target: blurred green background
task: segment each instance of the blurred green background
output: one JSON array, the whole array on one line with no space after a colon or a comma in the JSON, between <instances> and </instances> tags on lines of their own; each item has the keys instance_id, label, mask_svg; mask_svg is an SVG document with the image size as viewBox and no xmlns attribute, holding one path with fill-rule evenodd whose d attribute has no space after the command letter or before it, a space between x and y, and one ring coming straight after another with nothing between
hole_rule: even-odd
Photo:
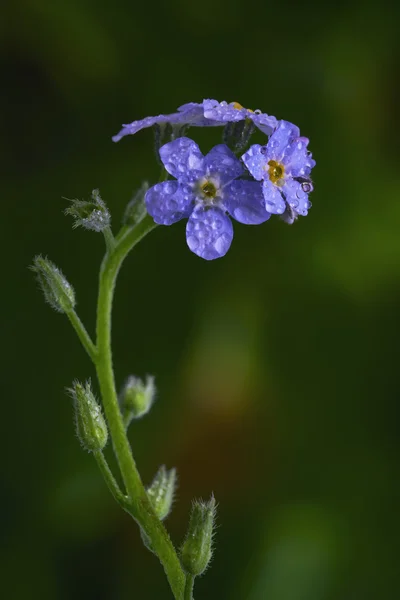
<instances>
[{"instance_id":1,"label":"blurred green background","mask_svg":"<svg viewBox=\"0 0 400 600\"><path fill-rule=\"evenodd\" d=\"M214 493L219 503L217 542L212 568L196 585L196 599L269 600L370 600L398 598L400 518L398 353L400 237L400 188L397 117L400 94L399 79L398 4L384 1L254 3L174 0L152 3L96 0L15 0L2 4L0 23L0 158L2 205L2 337L1 586L5 598L52 600L140 600L172 598L160 566L142 546L137 526L114 504L91 457L80 449L72 424L72 407L63 390L75 379L95 376L66 319L46 307L27 268L35 253L44 253L61 267L76 289L81 317L93 332L98 267L104 250L101 235L71 228L62 196L85 198L98 186L118 225L126 203L144 178L154 182L158 175L149 129L114 144L110 140L123 122L176 109L181 104L209 97L238 102L299 124L317 161L311 214L290 227L275 219L257 228L236 225L233 246L224 259L208 263L188 252L183 223L155 230L127 260L117 287L113 331L116 375L120 384L128 374L156 374L159 394L152 413L129 430L135 455L145 482L149 482L160 464L177 467L180 480L178 499L167 526L177 544L185 533L191 499ZM190 130L205 150L218 141L222 130Z\"/></svg>"}]
</instances>

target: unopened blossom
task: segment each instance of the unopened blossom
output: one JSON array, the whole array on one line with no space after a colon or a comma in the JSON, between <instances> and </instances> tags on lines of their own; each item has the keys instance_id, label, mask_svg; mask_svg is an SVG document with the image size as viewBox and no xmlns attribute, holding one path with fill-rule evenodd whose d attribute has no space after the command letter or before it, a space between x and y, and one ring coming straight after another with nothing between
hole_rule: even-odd
<instances>
[{"instance_id":1,"label":"unopened blossom","mask_svg":"<svg viewBox=\"0 0 400 600\"><path fill-rule=\"evenodd\" d=\"M273 214L280 214L290 224L299 215L306 216L311 205L307 195L314 189L310 178L311 170L316 164L307 148L309 140L301 136L298 127L286 121L281 120L265 146L254 144L241 158L253 177L258 181L263 181L263 191L266 210Z\"/></svg>"},{"instance_id":2,"label":"unopened blossom","mask_svg":"<svg viewBox=\"0 0 400 600\"><path fill-rule=\"evenodd\" d=\"M231 244L233 236L233 227L229 215L239 222L247 224L259 224L268 220L270 214L266 211L260 184L254 181L238 179L246 173L241 162L226 145L222 144L216 146L204 157L197 144L187 137L181 137L161 147L160 156L167 172L177 179L156 184L148 190L145 197L147 210L157 224L170 225L187 217L186 237L189 248L197 255L207 260L211 260L225 255Z\"/></svg>"}]
</instances>

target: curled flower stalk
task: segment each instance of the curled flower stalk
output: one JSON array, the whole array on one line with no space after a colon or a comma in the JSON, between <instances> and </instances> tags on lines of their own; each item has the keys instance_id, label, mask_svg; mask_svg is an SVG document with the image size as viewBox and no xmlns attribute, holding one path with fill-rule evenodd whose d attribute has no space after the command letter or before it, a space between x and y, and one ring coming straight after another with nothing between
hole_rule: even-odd
<instances>
[{"instance_id":1,"label":"curled flower stalk","mask_svg":"<svg viewBox=\"0 0 400 600\"><path fill-rule=\"evenodd\" d=\"M153 407L156 390L153 376L147 376L145 381L130 374L118 395L114 374L111 338L113 297L119 271L127 255L145 237L159 225L169 226L182 219L187 219L186 234L187 247L197 256L208 261L223 257L231 247L234 231L232 220L244 225L264 225L275 213L292 224L299 215L305 216L311 205L307 197L312 190L311 171L315 163L307 149L308 139L301 136L296 126L261 112L247 109L239 104L205 100L201 103L191 103L181 106L176 113L145 118L127 125L114 137L115 141L149 127L155 127L158 141L161 127L163 143L156 146L157 159L164 167L159 182L153 185L144 183L126 207L121 230L113 236L111 214L97 189L88 201L74 199L65 212L74 218L73 226L104 234L106 250L100 269L96 325L96 340L92 340L76 311L75 291L59 268L49 260L37 255L32 267L47 302L57 311L66 315L96 369L100 395L99 401L91 383L75 381L68 391L74 403L76 431L83 448L93 454L105 482L116 501L138 523L144 545L158 557L164 569L175 600L192 600L195 579L207 570L212 554L216 508L214 496L208 502L194 501L186 537L178 553L163 523L172 509L177 477L175 468L160 467L150 486L144 487L126 434L130 423L147 415ZM190 127L224 127L223 144L217 145L205 156L195 141L182 134ZM121 489L102 452L108 441L112 444L123 485ZM251 136L256 127L267 137L264 145L251 145ZM171 139L165 142L167 132Z\"/></svg>"}]
</instances>

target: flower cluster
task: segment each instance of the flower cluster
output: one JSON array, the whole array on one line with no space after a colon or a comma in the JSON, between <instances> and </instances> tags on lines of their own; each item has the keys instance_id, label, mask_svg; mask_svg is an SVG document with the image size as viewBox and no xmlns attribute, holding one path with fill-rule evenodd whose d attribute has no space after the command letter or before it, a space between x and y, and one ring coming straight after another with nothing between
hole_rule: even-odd
<instances>
[{"instance_id":1,"label":"flower cluster","mask_svg":"<svg viewBox=\"0 0 400 600\"><path fill-rule=\"evenodd\" d=\"M145 118L127 125L112 139L117 142L126 135L133 134L144 128L167 123L177 127L202 126L230 126L236 123L248 123L270 137L265 145L253 144L239 157L225 144L218 144L204 157L197 144L189 137L178 137L159 148L159 155L167 175L175 178L160 182L147 190L145 197L147 211L159 225L170 225L184 218L188 219L186 230L187 245L194 253L207 260L223 257L230 247L233 236L233 227L230 217L241 223L251 225L260 224L268 220L272 214L277 214L288 223L292 223L299 215L306 216L311 205L308 197L313 188L310 175L315 162L307 148L309 140L301 136L297 126L261 112L247 109L235 102L230 103L205 100L201 103L191 103L181 106L176 113Z\"/></svg>"}]
</instances>

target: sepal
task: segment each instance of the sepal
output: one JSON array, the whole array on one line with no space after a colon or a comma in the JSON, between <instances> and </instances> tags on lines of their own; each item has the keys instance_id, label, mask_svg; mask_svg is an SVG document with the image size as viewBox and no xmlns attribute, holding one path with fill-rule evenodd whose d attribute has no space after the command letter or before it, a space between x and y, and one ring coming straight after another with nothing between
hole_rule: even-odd
<instances>
[{"instance_id":1,"label":"sepal","mask_svg":"<svg viewBox=\"0 0 400 600\"><path fill-rule=\"evenodd\" d=\"M237 122L229 122L225 127L223 133L223 142L236 153L241 153L249 144L251 137L255 130L255 124L249 119L245 119Z\"/></svg>"},{"instance_id":2,"label":"sepal","mask_svg":"<svg viewBox=\"0 0 400 600\"><path fill-rule=\"evenodd\" d=\"M54 263L38 254L34 259L31 269L35 274L44 295L46 302L58 312L64 313L73 310L76 303L74 290L61 271Z\"/></svg>"},{"instance_id":3,"label":"sepal","mask_svg":"<svg viewBox=\"0 0 400 600\"><path fill-rule=\"evenodd\" d=\"M137 224L141 222L147 213L144 198L146 193L149 188L149 184L146 180L142 185L136 192L126 207L122 222L124 226L132 227Z\"/></svg>"},{"instance_id":4,"label":"sepal","mask_svg":"<svg viewBox=\"0 0 400 600\"><path fill-rule=\"evenodd\" d=\"M111 222L111 216L106 205L100 195L99 190L96 189L92 191L91 200L86 201L76 200L78 199L71 200L71 206L65 210L65 214L73 216L74 222L73 227L76 228L80 226L86 229L100 232L109 227Z\"/></svg>"}]
</instances>

